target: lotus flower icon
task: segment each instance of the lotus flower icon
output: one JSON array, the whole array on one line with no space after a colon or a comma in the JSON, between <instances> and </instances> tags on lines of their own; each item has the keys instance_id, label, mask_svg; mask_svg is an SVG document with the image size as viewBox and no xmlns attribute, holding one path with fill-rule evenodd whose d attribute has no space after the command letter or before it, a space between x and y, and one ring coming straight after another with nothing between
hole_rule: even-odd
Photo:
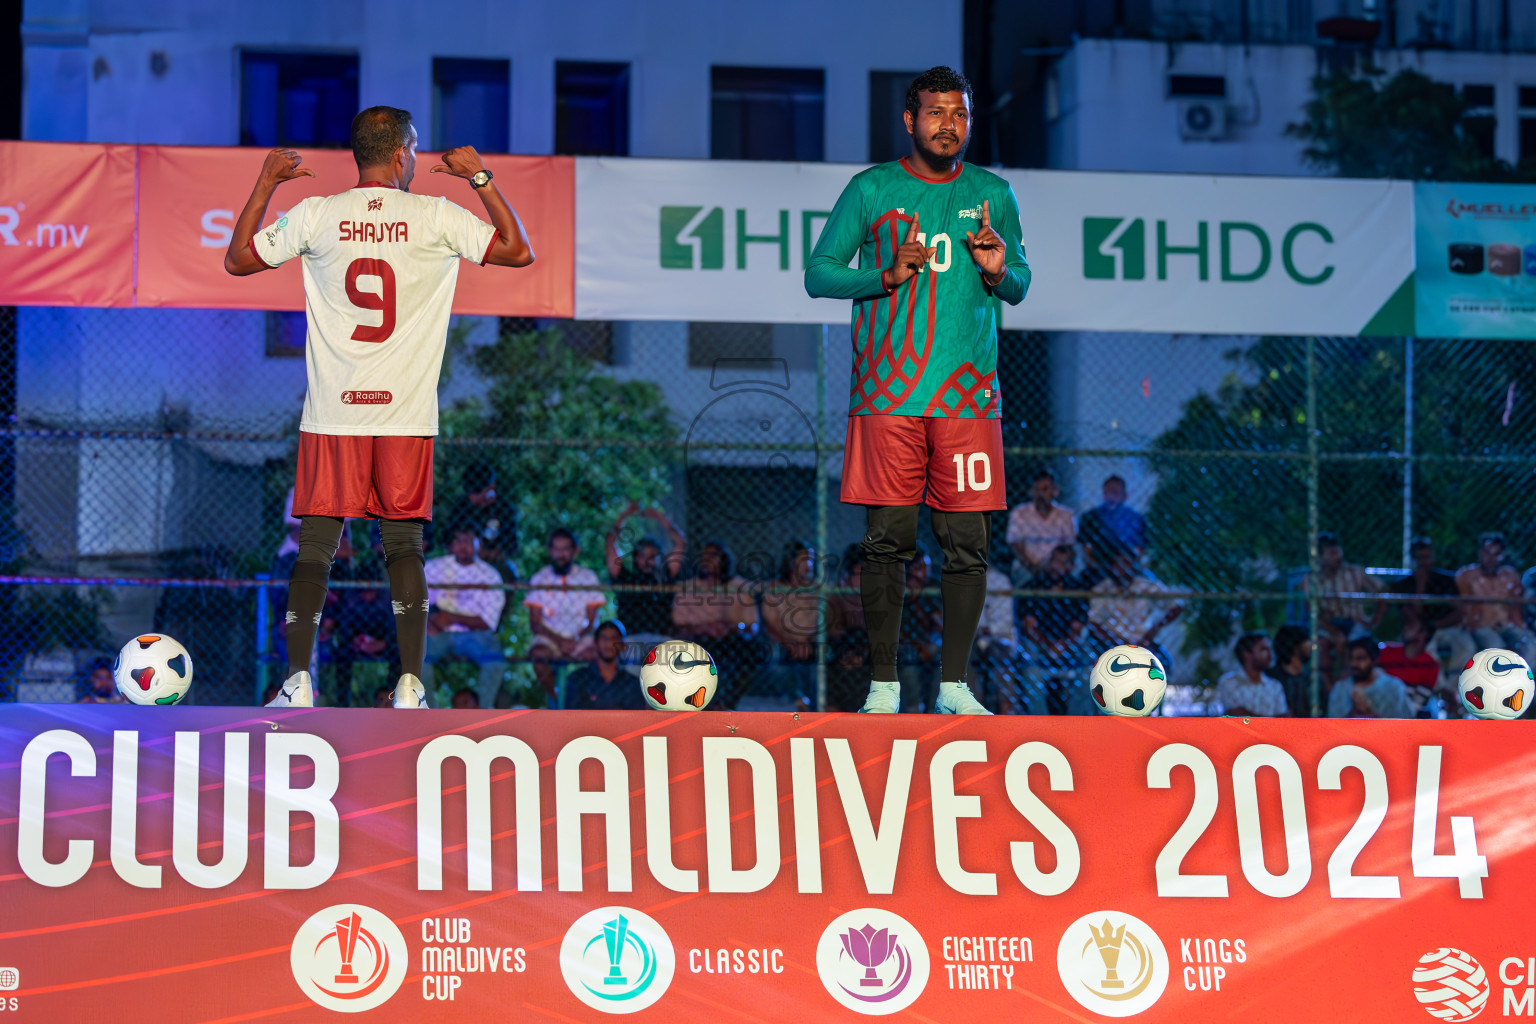
<instances>
[{"instance_id":1,"label":"lotus flower icon","mask_svg":"<svg viewBox=\"0 0 1536 1024\"><path fill-rule=\"evenodd\" d=\"M845 952L866 970L858 985L878 987L883 984L875 970L890 957L895 948L895 942L886 928L875 929L867 923L862 929L850 929L840 936Z\"/></svg>"}]
</instances>

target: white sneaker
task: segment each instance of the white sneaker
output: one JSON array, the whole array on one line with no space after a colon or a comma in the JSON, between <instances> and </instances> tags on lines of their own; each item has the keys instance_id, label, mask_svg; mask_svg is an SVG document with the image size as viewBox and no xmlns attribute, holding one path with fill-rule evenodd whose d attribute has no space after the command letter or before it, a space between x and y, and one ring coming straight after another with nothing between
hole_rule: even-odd
<instances>
[{"instance_id":1,"label":"white sneaker","mask_svg":"<svg viewBox=\"0 0 1536 1024\"><path fill-rule=\"evenodd\" d=\"M264 706L277 708L286 707L298 707L311 708L315 706L311 677L308 671L299 671L290 676L278 694Z\"/></svg>"},{"instance_id":2,"label":"white sneaker","mask_svg":"<svg viewBox=\"0 0 1536 1024\"><path fill-rule=\"evenodd\" d=\"M891 682L875 681L870 684L870 690L865 702L860 709L860 713L898 713L900 703L900 682Z\"/></svg>"},{"instance_id":3,"label":"white sneaker","mask_svg":"<svg viewBox=\"0 0 1536 1024\"><path fill-rule=\"evenodd\" d=\"M974 696L968 685L962 681L955 683L941 683L935 706L936 713L943 714L992 715Z\"/></svg>"},{"instance_id":4,"label":"white sneaker","mask_svg":"<svg viewBox=\"0 0 1536 1024\"><path fill-rule=\"evenodd\" d=\"M424 685L417 676L408 673L401 676L394 691L393 700L393 708L420 709L427 708Z\"/></svg>"}]
</instances>

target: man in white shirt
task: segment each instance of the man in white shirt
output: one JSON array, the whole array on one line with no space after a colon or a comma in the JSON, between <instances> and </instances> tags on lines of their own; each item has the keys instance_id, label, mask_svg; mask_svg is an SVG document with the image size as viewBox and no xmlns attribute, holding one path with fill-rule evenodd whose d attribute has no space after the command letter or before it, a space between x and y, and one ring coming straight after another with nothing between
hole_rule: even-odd
<instances>
[{"instance_id":1,"label":"man in white shirt","mask_svg":"<svg viewBox=\"0 0 1536 1024\"><path fill-rule=\"evenodd\" d=\"M1182 614L1182 603L1174 599L1157 599L1168 590L1140 568L1133 551L1115 544L1105 545L1102 552L1107 560L1107 575L1090 589L1096 596L1089 600L1089 628L1104 645L1130 644L1151 649L1167 668L1171 661L1165 645L1159 642L1159 634Z\"/></svg>"},{"instance_id":2,"label":"man in white shirt","mask_svg":"<svg viewBox=\"0 0 1536 1024\"><path fill-rule=\"evenodd\" d=\"M1263 632L1249 632L1239 638L1233 649L1241 670L1226 673L1218 679L1215 696L1226 715L1257 717L1291 717L1283 685L1265 673L1273 662L1273 651L1268 635Z\"/></svg>"},{"instance_id":3,"label":"man in white shirt","mask_svg":"<svg viewBox=\"0 0 1536 1024\"><path fill-rule=\"evenodd\" d=\"M530 614L530 626L534 636L528 655L533 664L537 678L554 704L556 689L552 661L586 661L595 659L594 634L598 613L606 603L597 575L592 569L575 564L580 546L571 530L560 526L551 532L548 542L549 563L534 573L529 582L536 589L529 591L524 600Z\"/></svg>"},{"instance_id":4,"label":"man in white shirt","mask_svg":"<svg viewBox=\"0 0 1536 1024\"><path fill-rule=\"evenodd\" d=\"M1043 572L1047 560L1058 545L1076 543L1077 527L1072 511L1055 502L1060 490L1050 469L1042 469L1036 473L1031 488L1032 501L1017 505L1010 511L1005 538L1017 558L1021 579Z\"/></svg>"},{"instance_id":5,"label":"man in white shirt","mask_svg":"<svg viewBox=\"0 0 1536 1024\"><path fill-rule=\"evenodd\" d=\"M479 667L478 694L480 708L494 708L505 674L505 658L497 627L506 602L505 593L499 588L503 581L495 567L478 557L478 537L472 525L465 524L455 531L449 545L449 554L428 561L423 568L429 595L430 614L427 623L426 655L421 679L428 693L433 691L435 661L452 655L476 662ZM455 589L461 584L480 584L486 589Z\"/></svg>"},{"instance_id":6,"label":"man in white shirt","mask_svg":"<svg viewBox=\"0 0 1536 1024\"><path fill-rule=\"evenodd\" d=\"M534 257L521 224L471 146L451 150L430 170L467 178L484 204L490 225L445 199L414 196L407 191L415 172L417 135L408 111L379 105L359 112L351 125L351 144L359 175L357 186L335 195L302 199L267 228L260 227L278 183L312 174L294 150L276 149L268 153L254 189L235 225L223 265L234 276L254 274L301 256L307 319L306 350L307 389L301 422L293 514L303 521L287 600L289 678L269 706L314 706L308 665L344 520L348 517L379 518L403 670L394 698L395 707L425 707L422 673L428 610L421 538L432 507L432 440L437 432L437 384L460 259L509 267L528 266Z\"/></svg>"}]
</instances>

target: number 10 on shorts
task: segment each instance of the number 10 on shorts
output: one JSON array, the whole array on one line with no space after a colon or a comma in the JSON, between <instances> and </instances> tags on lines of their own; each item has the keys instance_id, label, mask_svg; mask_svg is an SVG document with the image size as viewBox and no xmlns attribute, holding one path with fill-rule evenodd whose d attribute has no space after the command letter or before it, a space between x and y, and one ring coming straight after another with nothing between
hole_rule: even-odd
<instances>
[{"instance_id":1,"label":"number 10 on shorts","mask_svg":"<svg viewBox=\"0 0 1536 1024\"><path fill-rule=\"evenodd\" d=\"M976 452L968 454L955 453L952 460L955 466L957 491L962 493L969 489L973 491L987 491L991 486L989 458L987 452Z\"/></svg>"}]
</instances>

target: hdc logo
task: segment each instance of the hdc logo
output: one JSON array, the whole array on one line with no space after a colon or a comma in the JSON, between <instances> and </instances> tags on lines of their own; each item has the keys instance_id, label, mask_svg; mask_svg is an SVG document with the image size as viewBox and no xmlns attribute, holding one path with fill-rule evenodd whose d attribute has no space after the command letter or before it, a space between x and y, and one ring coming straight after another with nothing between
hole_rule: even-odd
<instances>
[{"instance_id":1,"label":"hdc logo","mask_svg":"<svg viewBox=\"0 0 1536 1024\"><path fill-rule=\"evenodd\" d=\"M1239 221L1216 222L1220 281L1240 283L1257 281L1270 272L1278 247L1279 262L1288 278L1302 285L1320 285L1332 276L1335 266L1324 262L1325 246L1332 246L1333 234L1323 225L1313 222L1296 223L1283 234L1277 248L1266 229L1254 223ZM1144 280L1147 276L1148 248L1146 224L1143 218L1085 217L1082 223L1083 278L1098 280ZM1203 220L1194 223L1192 238L1180 227L1178 243L1171 241L1168 220L1155 221L1154 253L1157 280L1168 280L1170 258L1193 258L1199 281L1211 280L1211 223Z\"/></svg>"},{"instance_id":2,"label":"hdc logo","mask_svg":"<svg viewBox=\"0 0 1536 1024\"><path fill-rule=\"evenodd\" d=\"M802 268L807 264L819 230L819 223L831 215L829 211L802 210L797 223L793 221L790 210L780 209L765 215L750 216L746 209L735 209L733 221L734 232L729 232L725 209L721 207L687 206L661 206L659 216L659 261L662 269L701 270L720 270L725 268L729 241L733 241L735 270L748 269L749 245L771 246L777 249L777 270L788 272L796 227L798 231Z\"/></svg>"}]
</instances>

